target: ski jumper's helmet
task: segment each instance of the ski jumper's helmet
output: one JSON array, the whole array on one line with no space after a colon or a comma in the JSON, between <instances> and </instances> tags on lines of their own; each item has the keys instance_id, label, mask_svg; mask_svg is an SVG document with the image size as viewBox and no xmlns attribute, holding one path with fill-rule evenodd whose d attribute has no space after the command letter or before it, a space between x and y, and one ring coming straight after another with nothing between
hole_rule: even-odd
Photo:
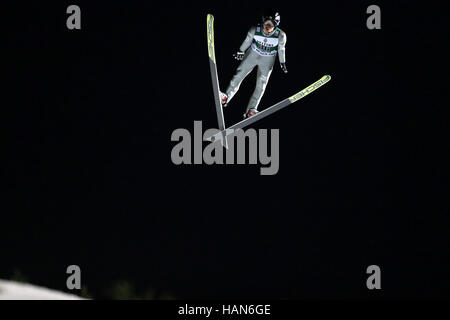
<instances>
[{"instance_id":1,"label":"ski jumper's helmet","mask_svg":"<svg viewBox=\"0 0 450 320\"><path fill-rule=\"evenodd\" d=\"M278 27L280 23L280 16L278 12L274 11L268 11L264 13L262 17L262 23L263 23L268 20L270 20L273 22L275 27Z\"/></svg>"}]
</instances>

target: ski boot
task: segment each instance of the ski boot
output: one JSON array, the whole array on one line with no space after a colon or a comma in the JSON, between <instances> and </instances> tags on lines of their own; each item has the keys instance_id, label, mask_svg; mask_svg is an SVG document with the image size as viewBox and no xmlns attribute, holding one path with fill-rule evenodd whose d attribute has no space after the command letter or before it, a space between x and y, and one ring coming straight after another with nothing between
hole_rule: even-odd
<instances>
[{"instance_id":1,"label":"ski boot","mask_svg":"<svg viewBox=\"0 0 450 320\"><path fill-rule=\"evenodd\" d=\"M228 98L227 94L223 93L219 91L219 95L221 102L222 106L225 107L227 106L228 102Z\"/></svg>"},{"instance_id":2,"label":"ski boot","mask_svg":"<svg viewBox=\"0 0 450 320\"><path fill-rule=\"evenodd\" d=\"M259 112L260 111L258 111L254 108L249 109L244 115L243 114L244 119L253 116Z\"/></svg>"}]
</instances>

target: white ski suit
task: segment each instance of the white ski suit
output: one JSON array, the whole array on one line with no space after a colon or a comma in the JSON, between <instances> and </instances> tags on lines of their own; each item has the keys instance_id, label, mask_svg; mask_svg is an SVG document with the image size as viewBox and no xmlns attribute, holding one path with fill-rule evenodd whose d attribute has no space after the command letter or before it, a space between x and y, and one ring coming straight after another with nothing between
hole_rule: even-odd
<instances>
[{"instance_id":1,"label":"white ski suit","mask_svg":"<svg viewBox=\"0 0 450 320\"><path fill-rule=\"evenodd\" d=\"M251 27L247 34L246 38L240 47L240 52L245 52L244 58L240 64L226 91L228 98L228 103L239 90L240 85L246 76L253 70L255 66L258 66L257 75L257 81L255 89L249 101L246 112L252 108L257 109L266 87L273 68L274 63L278 54L280 63L285 63L285 55L286 33L277 27L273 32L267 35L263 32L263 27L259 25L255 27Z\"/></svg>"}]
</instances>

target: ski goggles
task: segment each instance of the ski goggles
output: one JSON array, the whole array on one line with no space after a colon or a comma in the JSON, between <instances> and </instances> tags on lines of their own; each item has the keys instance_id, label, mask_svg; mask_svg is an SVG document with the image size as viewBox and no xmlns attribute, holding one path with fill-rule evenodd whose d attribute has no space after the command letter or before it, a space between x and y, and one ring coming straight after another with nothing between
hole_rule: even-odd
<instances>
[{"instance_id":1,"label":"ski goggles","mask_svg":"<svg viewBox=\"0 0 450 320\"><path fill-rule=\"evenodd\" d=\"M265 22L263 25L270 28L275 26L274 25L272 22L271 22Z\"/></svg>"}]
</instances>

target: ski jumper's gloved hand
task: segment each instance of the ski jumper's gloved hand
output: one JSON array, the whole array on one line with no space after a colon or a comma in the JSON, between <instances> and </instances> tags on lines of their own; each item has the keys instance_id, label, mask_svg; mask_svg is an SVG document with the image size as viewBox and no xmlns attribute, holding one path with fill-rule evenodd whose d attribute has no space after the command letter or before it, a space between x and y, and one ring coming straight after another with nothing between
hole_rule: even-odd
<instances>
[{"instance_id":1,"label":"ski jumper's gloved hand","mask_svg":"<svg viewBox=\"0 0 450 320\"><path fill-rule=\"evenodd\" d=\"M237 53L233 55L236 60L242 61L244 58L245 53L248 48L250 47L253 40L255 34L256 28L255 26L254 26L249 29L249 30L244 41L239 48L238 52Z\"/></svg>"},{"instance_id":2,"label":"ski jumper's gloved hand","mask_svg":"<svg viewBox=\"0 0 450 320\"><path fill-rule=\"evenodd\" d=\"M284 73L288 73L287 66L286 68L286 63L281 63L281 68Z\"/></svg>"},{"instance_id":3,"label":"ski jumper's gloved hand","mask_svg":"<svg viewBox=\"0 0 450 320\"><path fill-rule=\"evenodd\" d=\"M244 56L244 52L240 51L237 52L237 53L233 55L235 59L240 61L243 60Z\"/></svg>"}]
</instances>

